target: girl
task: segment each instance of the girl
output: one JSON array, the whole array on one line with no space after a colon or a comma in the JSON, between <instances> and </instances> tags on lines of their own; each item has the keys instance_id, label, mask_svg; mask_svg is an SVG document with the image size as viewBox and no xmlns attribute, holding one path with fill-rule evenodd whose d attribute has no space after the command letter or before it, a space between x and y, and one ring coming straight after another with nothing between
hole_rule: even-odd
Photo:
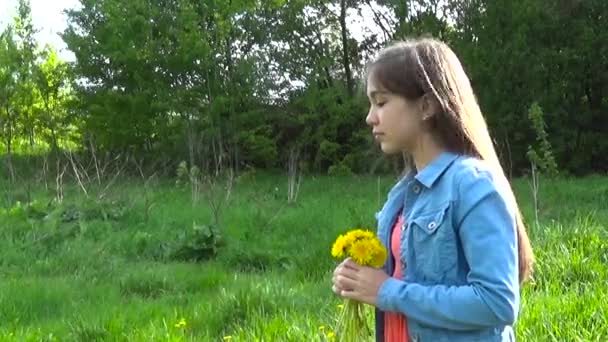
<instances>
[{"instance_id":1,"label":"girl","mask_svg":"<svg viewBox=\"0 0 608 342\"><path fill-rule=\"evenodd\" d=\"M368 68L367 93L371 106L366 120L385 154L404 153L409 161L409 171L391 190L381 211L376 214L379 236L389 251L389 258L382 269L361 267L348 258L334 270L333 289L338 295L376 306L376 341L422 341L515 341L513 326L518 315L520 299L519 285L530 276L533 260L532 249L512 190L500 164L468 78L458 58L446 44L433 39L421 39L394 44L382 51Z\"/></svg>"}]
</instances>

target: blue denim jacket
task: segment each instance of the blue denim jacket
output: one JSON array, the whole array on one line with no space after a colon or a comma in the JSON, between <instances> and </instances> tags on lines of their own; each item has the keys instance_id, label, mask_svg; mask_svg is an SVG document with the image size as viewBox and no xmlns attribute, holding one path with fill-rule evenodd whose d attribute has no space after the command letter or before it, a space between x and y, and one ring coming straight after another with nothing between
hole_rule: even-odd
<instances>
[{"instance_id":1,"label":"blue denim jacket","mask_svg":"<svg viewBox=\"0 0 608 342\"><path fill-rule=\"evenodd\" d=\"M383 341L384 331L383 311L402 312L407 318L411 342L515 341L513 325L518 315L520 300L518 274L518 252L516 228L516 209L509 195L506 180L497 177L484 162L474 158L445 152L418 173L412 172L399 181L390 191L384 207L376 215L378 222L378 234L386 248L390 246L391 229L402 209L405 219L401 234L400 257L404 265L402 281L391 277L382 284L378 294L376 314L376 340ZM389 257L383 268L389 275L393 272L394 260Z\"/></svg>"}]
</instances>

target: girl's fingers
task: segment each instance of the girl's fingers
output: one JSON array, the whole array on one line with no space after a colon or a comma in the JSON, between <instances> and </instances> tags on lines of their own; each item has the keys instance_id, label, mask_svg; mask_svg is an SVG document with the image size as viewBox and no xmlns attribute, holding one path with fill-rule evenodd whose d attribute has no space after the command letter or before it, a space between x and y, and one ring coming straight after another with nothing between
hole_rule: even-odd
<instances>
[{"instance_id":1,"label":"girl's fingers","mask_svg":"<svg viewBox=\"0 0 608 342\"><path fill-rule=\"evenodd\" d=\"M339 272L341 268L345 267L348 261L348 259L345 259L339 263L334 270L334 275L337 275Z\"/></svg>"},{"instance_id":2,"label":"girl's fingers","mask_svg":"<svg viewBox=\"0 0 608 342\"><path fill-rule=\"evenodd\" d=\"M355 291L350 290L352 291L343 290L345 291L341 291L340 295L345 298L350 299L358 300L358 297Z\"/></svg>"},{"instance_id":3,"label":"girl's fingers","mask_svg":"<svg viewBox=\"0 0 608 342\"><path fill-rule=\"evenodd\" d=\"M357 281L351 278L342 275L338 275L336 278L336 284L339 288L343 290L348 289L353 289L357 287Z\"/></svg>"},{"instance_id":4,"label":"girl's fingers","mask_svg":"<svg viewBox=\"0 0 608 342\"><path fill-rule=\"evenodd\" d=\"M345 261L335 268L334 272L333 273L334 278L339 275L344 275L351 278L355 278L356 274L360 269L361 267L353 261L351 260L345 260Z\"/></svg>"},{"instance_id":5,"label":"girl's fingers","mask_svg":"<svg viewBox=\"0 0 608 342\"><path fill-rule=\"evenodd\" d=\"M332 279L332 291L336 294L341 296L345 293L353 293L353 289L356 288L357 282L357 278L360 266L350 258L346 258L335 268Z\"/></svg>"},{"instance_id":6,"label":"girl's fingers","mask_svg":"<svg viewBox=\"0 0 608 342\"><path fill-rule=\"evenodd\" d=\"M372 301L361 293L357 291L353 290L352 291L346 290L341 292L341 297L342 297L346 299L349 299L364 303L371 305L375 305L373 301Z\"/></svg>"},{"instance_id":7,"label":"girl's fingers","mask_svg":"<svg viewBox=\"0 0 608 342\"><path fill-rule=\"evenodd\" d=\"M350 258L345 259L343 265L344 263L344 267L355 270L359 270L360 269L360 265L359 265L353 260L349 257Z\"/></svg>"},{"instance_id":8,"label":"girl's fingers","mask_svg":"<svg viewBox=\"0 0 608 342\"><path fill-rule=\"evenodd\" d=\"M353 280L357 280L359 277L359 270L354 269L346 267L343 267L337 272L335 276L336 278L342 276Z\"/></svg>"},{"instance_id":9,"label":"girl's fingers","mask_svg":"<svg viewBox=\"0 0 608 342\"><path fill-rule=\"evenodd\" d=\"M332 287L332 290L335 294L340 295L342 293L342 289L338 287L338 286L334 284Z\"/></svg>"}]
</instances>

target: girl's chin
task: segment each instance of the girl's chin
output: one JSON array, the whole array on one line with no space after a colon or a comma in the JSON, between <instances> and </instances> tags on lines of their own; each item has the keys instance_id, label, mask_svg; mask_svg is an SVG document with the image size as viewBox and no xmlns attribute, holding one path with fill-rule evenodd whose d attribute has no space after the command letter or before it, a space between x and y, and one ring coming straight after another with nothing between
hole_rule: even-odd
<instances>
[{"instance_id":1,"label":"girl's chin","mask_svg":"<svg viewBox=\"0 0 608 342\"><path fill-rule=\"evenodd\" d=\"M380 143L380 147L383 153L388 155L392 155L402 153L402 150L393 145L390 144L385 142Z\"/></svg>"}]
</instances>

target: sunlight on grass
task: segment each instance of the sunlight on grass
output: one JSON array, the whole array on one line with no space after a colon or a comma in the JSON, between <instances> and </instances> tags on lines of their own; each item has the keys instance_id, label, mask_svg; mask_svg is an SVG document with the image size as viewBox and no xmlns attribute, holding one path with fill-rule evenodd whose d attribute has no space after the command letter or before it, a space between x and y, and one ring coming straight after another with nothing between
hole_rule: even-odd
<instances>
[{"instance_id":1,"label":"sunlight on grass","mask_svg":"<svg viewBox=\"0 0 608 342\"><path fill-rule=\"evenodd\" d=\"M333 329L340 302L330 291L331 270L335 266L328 252L334 237L353 226L372 226L378 200L368 194L385 193L393 179L316 177L304 181L298 203L286 206L285 188L276 189L276 178L260 175L239 184L227 205L220 229L225 245L212 260L194 262L173 260L171 252L181 244L180 234L211 220L211 214L204 201L192 207L189 191L177 189L171 184L159 184L144 195L140 184L126 182L116 187L102 203L84 201L75 188L61 205L49 201L51 194L42 191L35 194L36 203L13 204L0 208L0 246L2 250L0 290L0 341L335 341ZM527 341L582 341L608 339L608 302L606 298L608 273L608 201L591 200L608 193L605 178L593 177L586 179L548 181L542 190L540 211L541 225L529 227L538 261L534 282L524 287L522 309L516 328L519 340ZM516 186L526 217L533 217L527 184L518 180ZM146 213L146 202L152 199L154 207Z\"/></svg>"}]
</instances>

